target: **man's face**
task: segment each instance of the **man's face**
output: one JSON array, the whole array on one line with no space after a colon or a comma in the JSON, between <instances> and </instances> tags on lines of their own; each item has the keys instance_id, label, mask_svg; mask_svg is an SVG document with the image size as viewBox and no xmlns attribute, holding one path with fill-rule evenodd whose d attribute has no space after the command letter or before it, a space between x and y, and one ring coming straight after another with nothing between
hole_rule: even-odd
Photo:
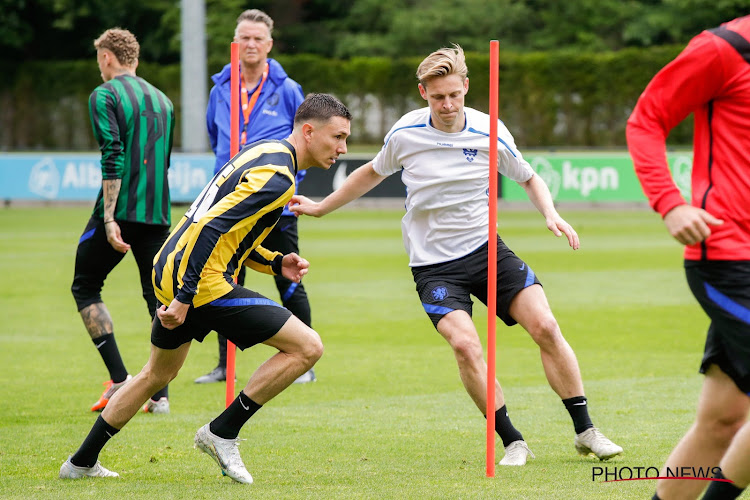
<instances>
[{"instance_id":1,"label":"man's face","mask_svg":"<svg viewBox=\"0 0 750 500\"><path fill-rule=\"evenodd\" d=\"M350 121L343 117L331 117L327 122L314 122L309 124L305 124L305 134L308 139L308 148L315 165L327 169L335 163L339 156L347 152L346 140L350 133Z\"/></svg>"},{"instance_id":2,"label":"man's face","mask_svg":"<svg viewBox=\"0 0 750 500\"><path fill-rule=\"evenodd\" d=\"M237 27L235 34L234 41L239 42L239 48L240 58L243 64L250 65L255 65L260 63L264 63L273 45L273 40L270 35L268 27L263 22L242 21Z\"/></svg>"},{"instance_id":3,"label":"man's face","mask_svg":"<svg viewBox=\"0 0 750 500\"><path fill-rule=\"evenodd\" d=\"M106 82L112 79L111 69L108 63L108 58L112 55L107 53L106 49L97 49L97 62L102 80Z\"/></svg>"},{"instance_id":4,"label":"man's face","mask_svg":"<svg viewBox=\"0 0 750 500\"><path fill-rule=\"evenodd\" d=\"M445 76L435 77L426 82L426 86L419 84L420 95L428 102L430 109L433 126L444 132L458 132L462 130L465 124L464 115L464 102L465 96L468 91L469 82L468 78L463 79L460 75L451 74Z\"/></svg>"}]
</instances>

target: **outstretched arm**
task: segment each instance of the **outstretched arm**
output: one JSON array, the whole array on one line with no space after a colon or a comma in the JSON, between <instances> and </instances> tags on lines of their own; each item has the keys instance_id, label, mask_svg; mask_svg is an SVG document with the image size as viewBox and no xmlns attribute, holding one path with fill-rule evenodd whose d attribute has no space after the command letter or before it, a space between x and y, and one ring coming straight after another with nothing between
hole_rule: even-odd
<instances>
[{"instance_id":1,"label":"outstretched arm","mask_svg":"<svg viewBox=\"0 0 750 500\"><path fill-rule=\"evenodd\" d=\"M316 203L304 196L298 195L293 196L291 200L289 209L297 215L308 215L320 217L329 213L354 200L359 198L371 190L386 178L375 172L371 161L351 173L341 187L321 201Z\"/></svg>"},{"instance_id":2,"label":"outstretched arm","mask_svg":"<svg viewBox=\"0 0 750 500\"><path fill-rule=\"evenodd\" d=\"M544 181L535 173L528 181L519 183L525 190L529 198L538 210L545 217L547 228L559 237L564 233L567 237L569 244L574 250L578 249L580 245L578 236L576 232L557 212L554 206L552 198L548 188Z\"/></svg>"}]
</instances>

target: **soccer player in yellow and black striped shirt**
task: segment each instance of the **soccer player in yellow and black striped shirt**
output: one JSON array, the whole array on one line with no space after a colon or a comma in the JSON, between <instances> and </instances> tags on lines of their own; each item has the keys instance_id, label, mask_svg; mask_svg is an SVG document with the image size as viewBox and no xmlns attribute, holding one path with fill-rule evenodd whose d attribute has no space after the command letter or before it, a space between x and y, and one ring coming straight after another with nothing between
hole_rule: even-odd
<instances>
[{"instance_id":1,"label":"soccer player in yellow and black striped shirt","mask_svg":"<svg viewBox=\"0 0 750 500\"><path fill-rule=\"evenodd\" d=\"M243 349L262 342L279 350L258 369L232 404L218 417L198 430L195 436L196 446L211 456L220 466L224 474L241 483L253 482L239 455L237 444L240 429L255 412L313 366L323 353L323 347L319 335L284 308L260 294L234 284L234 278L243 264L258 271L282 275L298 283L309 268L309 263L295 253L283 255L265 250L261 245L263 239L277 222L282 210L294 193L294 180L297 170L315 166L328 169L346 149L346 140L350 132L351 114L340 101L327 94L310 94L299 107L295 116L293 132L286 140L258 142L245 147L218 172L174 229L154 262L154 281L157 297L162 304L153 323L151 356L142 371L114 395L77 452L61 466L60 478L117 476L97 463L98 455L108 440L131 419L150 395L173 379L183 364L193 339L200 341L213 329Z\"/></svg>"}]
</instances>

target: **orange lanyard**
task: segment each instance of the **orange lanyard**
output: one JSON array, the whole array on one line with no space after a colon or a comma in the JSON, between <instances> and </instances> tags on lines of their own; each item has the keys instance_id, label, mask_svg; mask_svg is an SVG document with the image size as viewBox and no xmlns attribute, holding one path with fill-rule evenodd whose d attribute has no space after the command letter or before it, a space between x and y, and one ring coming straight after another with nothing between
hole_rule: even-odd
<instances>
[{"instance_id":1,"label":"orange lanyard","mask_svg":"<svg viewBox=\"0 0 750 500\"><path fill-rule=\"evenodd\" d=\"M247 139L247 130L249 122L249 118L260 94L268 75L268 63L267 63L261 79L260 83L252 96L248 97L249 92L245 82L244 75L241 74L241 102L244 121L244 125L241 133L240 142L241 146L245 144Z\"/></svg>"}]
</instances>

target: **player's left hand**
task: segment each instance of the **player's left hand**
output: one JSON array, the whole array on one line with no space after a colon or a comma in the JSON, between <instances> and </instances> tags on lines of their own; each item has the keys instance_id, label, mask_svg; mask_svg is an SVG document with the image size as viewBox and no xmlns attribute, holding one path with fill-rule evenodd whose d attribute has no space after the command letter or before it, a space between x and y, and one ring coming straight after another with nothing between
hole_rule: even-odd
<instances>
[{"instance_id":1,"label":"player's left hand","mask_svg":"<svg viewBox=\"0 0 750 500\"><path fill-rule=\"evenodd\" d=\"M185 304L175 299L173 299L168 308L163 305L156 311L157 316L163 327L169 330L173 330L184 323L190 304Z\"/></svg>"},{"instance_id":2,"label":"player's left hand","mask_svg":"<svg viewBox=\"0 0 750 500\"><path fill-rule=\"evenodd\" d=\"M304 275L307 274L309 267L309 262L295 253L289 253L283 257L282 261L281 272L282 276L294 282L299 283Z\"/></svg>"},{"instance_id":3,"label":"player's left hand","mask_svg":"<svg viewBox=\"0 0 750 500\"><path fill-rule=\"evenodd\" d=\"M575 250L579 249L580 243L579 238L574 228L558 215L547 218L546 222L548 229L556 235L554 236L561 237L564 233L568 240L569 246Z\"/></svg>"}]
</instances>

